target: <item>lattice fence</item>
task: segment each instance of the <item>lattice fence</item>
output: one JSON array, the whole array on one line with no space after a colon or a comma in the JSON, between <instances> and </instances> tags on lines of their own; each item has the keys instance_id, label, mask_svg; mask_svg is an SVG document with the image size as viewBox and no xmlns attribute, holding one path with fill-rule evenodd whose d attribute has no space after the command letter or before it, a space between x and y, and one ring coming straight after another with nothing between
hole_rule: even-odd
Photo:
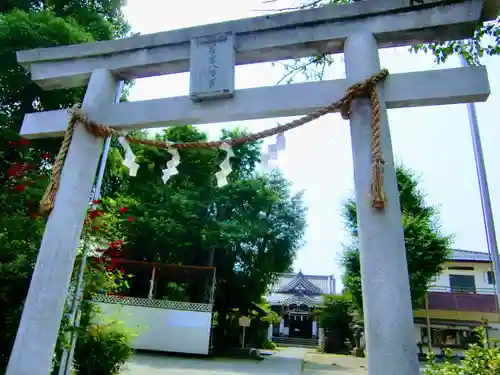
<instances>
[{"instance_id":1,"label":"lattice fence","mask_svg":"<svg viewBox=\"0 0 500 375\"><path fill-rule=\"evenodd\" d=\"M91 299L95 302L126 305L135 306L167 309L191 311L208 312L212 312L213 307L211 304L173 301L152 299L129 297L125 297L112 295L112 296L99 295Z\"/></svg>"}]
</instances>

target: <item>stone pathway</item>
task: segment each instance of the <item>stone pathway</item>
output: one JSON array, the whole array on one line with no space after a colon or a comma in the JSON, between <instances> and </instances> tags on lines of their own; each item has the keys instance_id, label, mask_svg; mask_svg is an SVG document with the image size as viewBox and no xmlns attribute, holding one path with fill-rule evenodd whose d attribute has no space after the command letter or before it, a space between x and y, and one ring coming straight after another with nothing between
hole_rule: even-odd
<instances>
[{"instance_id":1,"label":"stone pathway","mask_svg":"<svg viewBox=\"0 0 500 375\"><path fill-rule=\"evenodd\" d=\"M263 374L268 375L300 375L302 372L302 366L303 360L308 350L299 348L287 348L281 350L277 353L261 361L219 358L213 359L206 359L190 358L167 356L159 354L152 354L138 353L133 358L122 373L122 375L219 375L251 375Z\"/></svg>"}]
</instances>

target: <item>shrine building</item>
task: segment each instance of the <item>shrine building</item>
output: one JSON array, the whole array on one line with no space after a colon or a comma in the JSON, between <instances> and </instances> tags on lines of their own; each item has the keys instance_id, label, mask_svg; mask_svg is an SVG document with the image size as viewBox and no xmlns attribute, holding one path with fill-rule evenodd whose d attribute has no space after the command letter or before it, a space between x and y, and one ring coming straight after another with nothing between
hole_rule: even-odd
<instances>
[{"instance_id":1,"label":"shrine building","mask_svg":"<svg viewBox=\"0 0 500 375\"><path fill-rule=\"evenodd\" d=\"M314 310L319 309L323 306L323 294L335 294L335 279L333 275L305 275L301 272L296 273L285 273L280 275L276 283L271 286L267 299L273 311L277 312L281 318L281 322L273 325L272 332L273 341L280 342L284 338L308 339L317 342L319 335L319 325L317 319L314 315Z\"/></svg>"}]
</instances>

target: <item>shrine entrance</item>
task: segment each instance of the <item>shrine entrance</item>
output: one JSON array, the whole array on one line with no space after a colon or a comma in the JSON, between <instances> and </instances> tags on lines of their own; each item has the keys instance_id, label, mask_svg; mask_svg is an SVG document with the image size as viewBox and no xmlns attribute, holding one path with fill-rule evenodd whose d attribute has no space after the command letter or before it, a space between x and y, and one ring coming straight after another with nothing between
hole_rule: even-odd
<instances>
[{"instance_id":1,"label":"shrine entrance","mask_svg":"<svg viewBox=\"0 0 500 375\"><path fill-rule=\"evenodd\" d=\"M291 313L289 316L289 337L300 338L312 338L313 320L308 314L303 314Z\"/></svg>"},{"instance_id":2,"label":"shrine entrance","mask_svg":"<svg viewBox=\"0 0 500 375\"><path fill-rule=\"evenodd\" d=\"M49 215L6 375L47 375L51 372L53 356L81 232L105 138L117 136L125 150L125 163L133 177L139 168L129 142L163 148L172 155L163 172L164 182L178 172L179 149L200 148L220 148L227 155L215 177L219 186L224 186L231 171L232 146L273 136L277 138L262 159L264 164L285 146L285 132L330 113L341 112L343 118L350 121L360 249L369 375L419 375L405 247L387 109L484 101L490 93L485 67L475 67L392 74L380 68L379 48L470 38L479 22L496 19L499 7L485 6L484 0L435 0L417 5L405 0L383 0L330 5L309 10L283 13L103 42L18 52L18 60L31 74L32 80L45 89L78 87L88 84L82 108L26 114L20 134L27 138L64 137L61 149L52 169L53 177L42 203L42 211ZM234 85L235 65L323 55L343 52L347 78L343 79L236 90ZM304 117L249 136L222 141L173 144L131 137L127 132L142 128L203 124L300 115ZM120 81L190 71L190 95L136 102L115 103Z\"/></svg>"}]
</instances>

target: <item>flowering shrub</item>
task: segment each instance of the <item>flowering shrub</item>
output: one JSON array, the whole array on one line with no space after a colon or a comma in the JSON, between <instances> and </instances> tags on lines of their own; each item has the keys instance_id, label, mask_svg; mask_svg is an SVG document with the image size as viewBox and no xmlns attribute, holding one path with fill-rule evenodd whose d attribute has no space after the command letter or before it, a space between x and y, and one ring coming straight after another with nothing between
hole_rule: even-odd
<instances>
[{"instance_id":1,"label":"flowering shrub","mask_svg":"<svg viewBox=\"0 0 500 375\"><path fill-rule=\"evenodd\" d=\"M0 213L0 278L0 354L0 374L7 362L14 339L22 310L22 306L26 295L45 224L45 220L38 213L38 203L48 182L48 168L50 160L50 154L46 159L42 158L41 152L32 149L29 141L13 135L10 139L0 139Z\"/></svg>"},{"instance_id":2,"label":"flowering shrub","mask_svg":"<svg viewBox=\"0 0 500 375\"><path fill-rule=\"evenodd\" d=\"M36 150L27 139L16 136L6 142L4 150L0 155L0 234L0 315L0 373L7 362L15 336L27 290L45 225L45 218L38 213L39 202L49 181L53 156L47 152ZM135 218L130 213L128 209L106 209L114 205L95 202L97 208L89 210L84 227L84 239L91 243L99 243L106 252L105 256L89 259L86 265L84 300L81 306L81 317L79 335L85 341L88 337L87 331L94 329L92 319L98 312L94 305L87 301L94 295L100 293L120 293L128 287L127 279L131 276L126 274L121 270L115 270L109 257L119 255L126 241L117 238L119 225L132 225ZM122 339L120 346L111 340L127 334L122 330L119 334L115 324L112 328L102 328L96 337L106 341L98 343L104 348L110 345L109 351L113 352L120 348L121 353L125 353L127 341ZM69 322L64 317L56 351L59 356L63 347L68 344L65 334ZM82 254L78 254L72 282L74 288ZM79 348L86 348L79 341L75 355L80 357ZM58 364L56 355L55 370ZM111 358L116 358L116 352Z\"/></svg>"}]
</instances>

